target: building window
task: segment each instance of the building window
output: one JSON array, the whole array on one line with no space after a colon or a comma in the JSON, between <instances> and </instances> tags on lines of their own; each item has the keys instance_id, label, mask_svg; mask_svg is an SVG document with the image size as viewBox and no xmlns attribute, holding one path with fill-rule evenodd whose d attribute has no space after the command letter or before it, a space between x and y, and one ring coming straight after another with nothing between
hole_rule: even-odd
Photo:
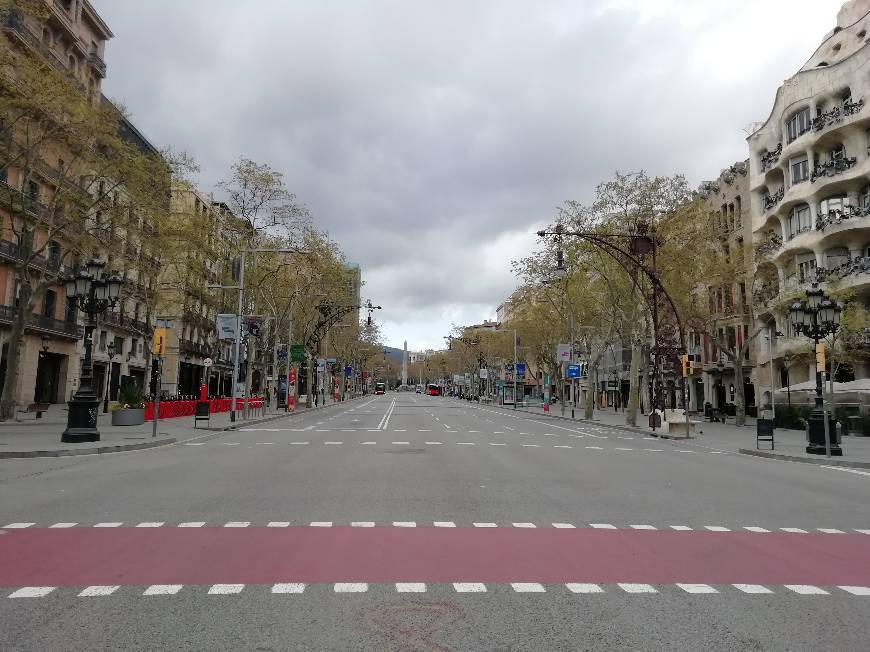
<instances>
[{"instance_id":1,"label":"building window","mask_svg":"<svg viewBox=\"0 0 870 652\"><path fill-rule=\"evenodd\" d=\"M816 263L815 254L811 253L805 253L807 254L802 254L797 257L798 278L800 283L803 284L815 281L816 277L815 272L817 266Z\"/></svg>"},{"instance_id":2,"label":"building window","mask_svg":"<svg viewBox=\"0 0 870 652\"><path fill-rule=\"evenodd\" d=\"M124 346L125 338L118 336L114 336L114 355L122 355L124 352Z\"/></svg>"},{"instance_id":3,"label":"building window","mask_svg":"<svg viewBox=\"0 0 870 652\"><path fill-rule=\"evenodd\" d=\"M846 197L843 195L839 195L828 198L820 202L819 209L820 215L823 216L827 215L832 212L841 214L846 204Z\"/></svg>"},{"instance_id":4,"label":"building window","mask_svg":"<svg viewBox=\"0 0 870 652\"><path fill-rule=\"evenodd\" d=\"M46 290L45 292L43 304L43 316L51 318L55 318L55 313L57 302L57 295L55 291L51 290Z\"/></svg>"},{"instance_id":5,"label":"building window","mask_svg":"<svg viewBox=\"0 0 870 652\"><path fill-rule=\"evenodd\" d=\"M810 221L810 210L808 205L804 204L794 208L788 219L788 238L790 239L800 234L810 230L811 226Z\"/></svg>"},{"instance_id":6,"label":"building window","mask_svg":"<svg viewBox=\"0 0 870 652\"><path fill-rule=\"evenodd\" d=\"M71 297L66 299L65 320L68 323L76 323L77 319L78 307L77 300Z\"/></svg>"},{"instance_id":7,"label":"building window","mask_svg":"<svg viewBox=\"0 0 870 652\"><path fill-rule=\"evenodd\" d=\"M27 195L31 201L38 201L39 197L39 192L40 188L38 183L30 179L27 184Z\"/></svg>"},{"instance_id":8,"label":"building window","mask_svg":"<svg viewBox=\"0 0 870 652\"><path fill-rule=\"evenodd\" d=\"M55 268L59 267L60 263L61 255L61 245L56 241L52 240L49 244L48 249L48 262L50 267Z\"/></svg>"},{"instance_id":9,"label":"building window","mask_svg":"<svg viewBox=\"0 0 870 652\"><path fill-rule=\"evenodd\" d=\"M107 339L107 335L106 331L100 331L99 342L99 347L98 347L100 351L105 352L106 350Z\"/></svg>"},{"instance_id":10,"label":"building window","mask_svg":"<svg viewBox=\"0 0 870 652\"><path fill-rule=\"evenodd\" d=\"M786 125L787 129L787 139L790 144L801 135L809 131L811 127L811 116L809 107L806 107L795 114L788 120Z\"/></svg>"},{"instance_id":11,"label":"building window","mask_svg":"<svg viewBox=\"0 0 870 652\"><path fill-rule=\"evenodd\" d=\"M792 182L794 184L800 183L809 180L809 166L808 159L806 156L799 159L793 159L790 163Z\"/></svg>"}]
</instances>

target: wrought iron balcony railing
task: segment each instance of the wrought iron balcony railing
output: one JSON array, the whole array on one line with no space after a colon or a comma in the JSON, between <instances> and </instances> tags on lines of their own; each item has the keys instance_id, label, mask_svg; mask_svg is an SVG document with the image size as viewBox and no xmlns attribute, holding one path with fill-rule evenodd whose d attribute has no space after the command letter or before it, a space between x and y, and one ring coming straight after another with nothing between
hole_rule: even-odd
<instances>
[{"instance_id":1,"label":"wrought iron balcony railing","mask_svg":"<svg viewBox=\"0 0 870 652\"><path fill-rule=\"evenodd\" d=\"M773 234L767 241L759 245L757 250L760 255L768 255L775 252L781 248L783 243L783 240L781 236L777 234Z\"/></svg>"},{"instance_id":2,"label":"wrought iron balcony railing","mask_svg":"<svg viewBox=\"0 0 870 652\"><path fill-rule=\"evenodd\" d=\"M784 186L776 192L771 195L766 195L763 197L763 201L764 211L769 210L774 207L783 199L784 195Z\"/></svg>"},{"instance_id":3,"label":"wrought iron balcony railing","mask_svg":"<svg viewBox=\"0 0 870 652\"><path fill-rule=\"evenodd\" d=\"M870 205L862 207L858 206L847 205L840 209L831 210L825 213L819 213L816 219L815 229L819 231L823 231L829 226L833 226L855 218L870 215Z\"/></svg>"},{"instance_id":4,"label":"wrought iron balcony railing","mask_svg":"<svg viewBox=\"0 0 870 652\"><path fill-rule=\"evenodd\" d=\"M782 143L780 142L774 150L766 152L761 158L761 163L762 171L765 171L773 167L779 159L782 152Z\"/></svg>"},{"instance_id":5,"label":"wrought iron balcony railing","mask_svg":"<svg viewBox=\"0 0 870 652\"><path fill-rule=\"evenodd\" d=\"M811 176L811 183L822 177L831 177L842 173L855 166L857 161L856 157L846 157L845 154L835 157L826 162L817 162Z\"/></svg>"},{"instance_id":6,"label":"wrought iron balcony railing","mask_svg":"<svg viewBox=\"0 0 870 652\"><path fill-rule=\"evenodd\" d=\"M83 337L83 328L76 323L58 320L48 316L32 314L30 318L27 328L33 331L48 333L75 340ZM0 305L0 323L12 323L19 309L18 307L6 305Z\"/></svg>"},{"instance_id":7,"label":"wrought iron balcony railing","mask_svg":"<svg viewBox=\"0 0 870 652\"><path fill-rule=\"evenodd\" d=\"M863 97L855 102L850 97L843 103L842 107L836 106L827 111L820 114L815 117L812 122L813 131L820 131L826 128L842 122L843 118L849 116L854 115L861 111L864 105Z\"/></svg>"},{"instance_id":8,"label":"wrought iron balcony railing","mask_svg":"<svg viewBox=\"0 0 870 652\"><path fill-rule=\"evenodd\" d=\"M88 61L94 69L100 78L106 78L106 65L104 61L97 52L91 52L88 57Z\"/></svg>"},{"instance_id":9,"label":"wrought iron balcony railing","mask_svg":"<svg viewBox=\"0 0 870 652\"><path fill-rule=\"evenodd\" d=\"M870 273L870 257L866 256L861 256L847 260L839 265L831 268L817 268L815 271L815 278L807 281L813 280L816 282L823 283L841 280L849 276L853 276L861 274Z\"/></svg>"}]
</instances>

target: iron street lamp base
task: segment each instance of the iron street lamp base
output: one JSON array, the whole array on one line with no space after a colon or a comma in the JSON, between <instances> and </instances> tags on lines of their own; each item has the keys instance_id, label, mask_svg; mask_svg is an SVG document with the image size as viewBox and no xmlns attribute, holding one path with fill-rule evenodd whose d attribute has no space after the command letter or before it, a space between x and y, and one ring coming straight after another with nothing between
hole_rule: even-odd
<instances>
[{"instance_id":1,"label":"iron street lamp base","mask_svg":"<svg viewBox=\"0 0 870 652\"><path fill-rule=\"evenodd\" d=\"M67 429L62 433L61 441L67 443L91 442L100 440L100 433L97 427L97 415L100 402L99 398L87 399L75 397L68 402L69 408Z\"/></svg>"},{"instance_id":2,"label":"iron street lamp base","mask_svg":"<svg viewBox=\"0 0 870 652\"><path fill-rule=\"evenodd\" d=\"M806 453L817 455L826 455L826 451L824 427L824 420L821 411L814 411L810 413L808 420L809 426L809 441L806 447ZM836 440L836 436L835 421L829 417L829 426L830 448L831 456L842 456L843 452L839 444Z\"/></svg>"}]
</instances>

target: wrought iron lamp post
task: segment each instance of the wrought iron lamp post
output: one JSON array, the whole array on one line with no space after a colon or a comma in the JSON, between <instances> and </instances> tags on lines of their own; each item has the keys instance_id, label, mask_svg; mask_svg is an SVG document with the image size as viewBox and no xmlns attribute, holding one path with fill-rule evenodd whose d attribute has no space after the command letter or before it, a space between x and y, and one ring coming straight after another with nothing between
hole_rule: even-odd
<instances>
[{"instance_id":1,"label":"wrought iron lamp post","mask_svg":"<svg viewBox=\"0 0 870 652\"><path fill-rule=\"evenodd\" d=\"M842 308L814 283L811 289L806 291L806 299L793 302L789 310L789 315L794 331L813 340L817 352L819 343L826 335L835 333L839 328ZM809 417L809 442L806 448L806 453L832 456L842 456L842 450L837 441L831 442L830 429L825 423L825 413L823 401L822 371L816 363L816 387L815 406Z\"/></svg>"},{"instance_id":2,"label":"wrought iron lamp post","mask_svg":"<svg viewBox=\"0 0 870 652\"><path fill-rule=\"evenodd\" d=\"M111 342L107 344L107 355L108 353L107 367L105 375L105 382L103 408L103 414L108 413L109 409L109 388L111 377L111 370L114 353L114 343Z\"/></svg>"},{"instance_id":3,"label":"wrought iron lamp post","mask_svg":"<svg viewBox=\"0 0 870 652\"><path fill-rule=\"evenodd\" d=\"M645 276L651 287L651 295L647 298L652 314L653 340L653 408L664 409L665 405L663 373L663 363L669 362L676 368L679 355L686 352L685 331L674 301L660 280L656 258L660 242L654 230L649 224L640 222L628 233L614 233L570 230L559 224L549 229L536 232L539 237L553 237L558 246L556 276L563 277L565 273L561 243L563 237L574 237L591 244L605 253L619 264L635 282L638 274ZM674 323L660 323L659 314L660 297L664 297ZM688 397L685 379L682 384L682 405L688 415ZM655 429L657 425L651 413L651 426ZM647 266L647 256L652 264Z\"/></svg>"},{"instance_id":4,"label":"wrought iron lamp post","mask_svg":"<svg viewBox=\"0 0 870 652\"><path fill-rule=\"evenodd\" d=\"M82 363L79 387L69 403L68 422L66 430L62 434L62 442L82 442L99 441L100 435L97 425L97 417L100 400L94 390L92 360L93 334L97 324L97 315L117 304L123 280L115 273L107 274L103 272L106 262L94 257L77 274L65 277L64 282L67 297L76 299L79 308L88 315L84 343L85 355Z\"/></svg>"}]
</instances>

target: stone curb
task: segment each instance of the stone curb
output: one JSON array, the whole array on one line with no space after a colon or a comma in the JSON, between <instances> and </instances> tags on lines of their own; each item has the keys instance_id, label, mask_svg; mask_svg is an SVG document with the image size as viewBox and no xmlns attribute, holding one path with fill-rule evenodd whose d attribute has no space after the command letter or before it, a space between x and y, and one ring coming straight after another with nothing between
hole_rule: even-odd
<instances>
[{"instance_id":1,"label":"stone curb","mask_svg":"<svg viewBox=\"0 0 870 652\"><path fill-rule=\"evenodd\" d=\"M150 449L170 445L178 441L174 438L166 438L153 441L130 444L115 445L76 449L66 449L35 451L0 451L0 459L45 458L102 454Z\"/></svg>"},{"instance_id":2,"label":"stone curb","mask_svg":"<svg viewBox=\"0 0 870 652\"><path fill-rule=\"evenodd\" d=\"M824 457L812 458L793 455L789 455L762 450L746 449L740 448L738 452L744 455L795 462L833 466L863 469L870 469L870 462L855 461L836 459Z\"/></svg>"}]
</instances>

